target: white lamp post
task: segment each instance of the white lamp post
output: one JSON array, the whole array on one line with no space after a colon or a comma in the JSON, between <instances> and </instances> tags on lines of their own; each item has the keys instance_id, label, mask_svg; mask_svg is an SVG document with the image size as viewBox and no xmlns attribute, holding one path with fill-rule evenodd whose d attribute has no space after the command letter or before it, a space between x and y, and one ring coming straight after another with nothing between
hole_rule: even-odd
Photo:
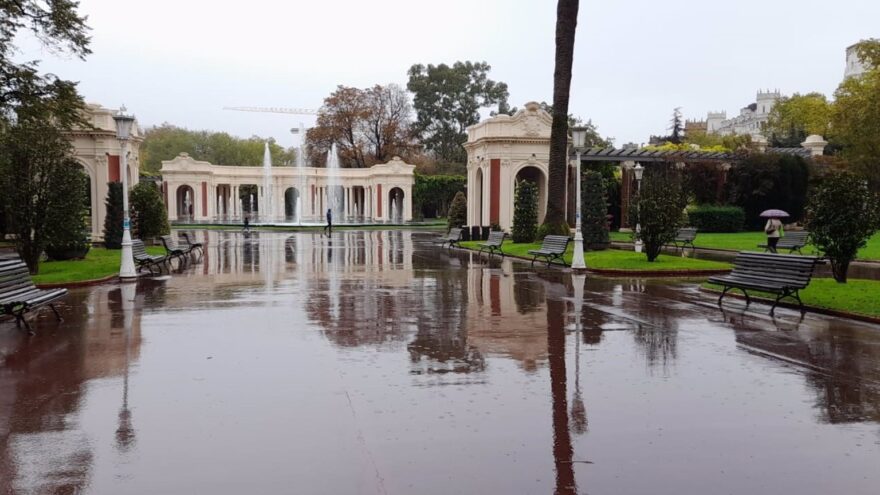
<instances>
[{"instance_id":1,"label":"white lamp post","mask_svg":"<svg viewBox=\"0 0 880 495\"><path fill-rule=\"evenodd\" d=\"M122 176L123 192L123 213L124 219L123 224L122 253L119 277L124 281L136 280L137 276L133 259L132 248L132 241L130 231L130 222L128 198L128 159L127 155L130 133L135 119L133 116L125 114L126 110L124 106L114 116L117 129L117 138L120 142L121 150L121 168L120 175Z\"/></svg>"},{"instance_id":2,"label":"white lamp post","mask_svg":"<svg viewBox=\"0 0 880 495\"><path fill-rule=\"evenodd\" d=\"M584 150L587 130L585 127L572 127L572 134L573 146L576 156L576 218L575 233L572 264L571 268L576 271L583 271L587 269L584 259L584 249L581 222L581 154Z\"/></svg>"},{"instance_id":3,"label":"white lamp post","mask_svg":"<svg viewBox=\"0 0 880 495\"><path fill-rule=\"evenodd\" d=\"M643 243L640 235L641 231L640 224L640 190L644 169L644 167L639 163L633 168L637 184L637 195L639 198L639 203L637 203L637 214L636 237L634 244L634 251L640 254L643 250Z\"/></svg>"}]
</instances>

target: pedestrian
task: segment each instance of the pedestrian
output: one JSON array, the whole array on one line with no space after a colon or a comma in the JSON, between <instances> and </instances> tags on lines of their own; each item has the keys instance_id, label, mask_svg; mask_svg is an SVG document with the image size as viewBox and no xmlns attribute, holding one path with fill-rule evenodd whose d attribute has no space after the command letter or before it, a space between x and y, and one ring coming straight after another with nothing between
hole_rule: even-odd
<instances>
[{"instance_id":1,"label":"pedestrian","mask_svg":"<svg viewBox=\"0 0 880 495\"><path fill-rule=\"evenodd\" d=\"M767 236L767 246L770 252L777 253L776 247L779 240L783 233L783 225L780 219L775 217L770 217L767 222L764 229Z\"/></svg>"},{"instance_id":2,"label":"pedestrian","mask_svg":"<svg viewBox=\"0 0 880 495\"><path fill-rule=\"evenodd\" d=\"M333 234L332 233L332 210L328 208L326 213L326 217L327 223L323 230L323 232L328 234L328 236Z\"/></svg>"},{"instance_id":3,"label":"pedestrian","mask_svg":"<svg viewBox=\"0 0 880 495\"><path fill-rule=\"evenodd\" d=\"M250 232L249 223L249 217L245 215L244 220L243 232L248 233Z\"/></svg>"}]
</instances>

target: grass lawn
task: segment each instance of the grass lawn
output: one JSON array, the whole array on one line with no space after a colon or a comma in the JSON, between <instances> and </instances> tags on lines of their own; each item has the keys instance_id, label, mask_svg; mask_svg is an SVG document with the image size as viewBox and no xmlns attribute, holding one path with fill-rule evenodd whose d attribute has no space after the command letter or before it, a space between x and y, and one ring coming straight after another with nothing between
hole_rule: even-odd
<instances>
[{"instance_id":1,"label":"grass lawn","mask_svg":"<svg viewBox=\"0 0 880 495\"><path fill-rule=\"evenodd\" d=\"M814 278L806 289L800 291L801 298L806 305L876 317L880 317L880 281L856 279L851 279L845 284L839 284L831 278ZM756 295L775 299L776 295L749 291L750 295ZM721 290L721 286L705 283L704 287ZM734 289L730 292L741 294L738 289ZM785 302L797 302L787 298Z\"/></svg>"},{"instance_id":2,"label":"grass lawn","mask_svg":"<svg viewBox=\"0 0 880 495\"><path fill-rule=\"evenodd\" d=\"M703 248L723 249L739 251L746 250L758 250L757 245L766 243L766 235L762 232L740 232L738 233L698 233L695 242L696 247ZM869 260L880 260L880 232L868 240L867 246L858 252L858 258ZM611 232L612 241L627 242L631 241L631 233ZM805 255L817 252L813 246L809 245L802 250Z\"/></svg>"},{"instance_id":3,"label":"grass lawn","mask_svg":"<svg viewBox=\"0 0 880 495\"><path fill-rule=\"evenodd\" d=\"M661 271L708 270L727 269L731 267L727 263L665 255L660 255L655 262L649 263L643 253L613 249L601 251L589 251L584 255L587 268L613 270L642 271ZM526 251L540 248L540 243L527 243L515 244L506 240L503 246L505 254L532 259ZM469 241L460 243L462 247L477 250L481 241ZM570 244L564 256L565 261L570 264L572 259L573 244Z\"/></svg>"},{"instance_id":4,"label":"grass lawn","mask_svg":"<svg viewBox=\"0 0 880 495\"><path fill-rule=\"evenodd\" d=\"M121 259L121 250L110 250L100 247L92 247L84 260L48 261L40 262L39 273L32 278L36 284L46 284L67 283L99 279L107 277L118 273ZM151 254L164 254L164 248L157 246L148 246L147 251Z\"/></svg>"}]
</instances>

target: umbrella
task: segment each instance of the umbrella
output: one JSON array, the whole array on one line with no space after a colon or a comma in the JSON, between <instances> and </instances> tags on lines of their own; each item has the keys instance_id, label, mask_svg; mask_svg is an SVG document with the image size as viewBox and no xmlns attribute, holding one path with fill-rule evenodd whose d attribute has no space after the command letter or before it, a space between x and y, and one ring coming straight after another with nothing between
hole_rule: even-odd
<instances>
[{"instance_id":1,"label":"umbrella","mask_svg":"<svg viewBox=\"0 0 880 495\"><path fill-rule=\"evenodd\" d=\"M790 215L786 212L782 210L776 209L770 209L763 211L760 215L760 217L765 218L780 218L789 217Z\"/></svg>"}]
</instances>

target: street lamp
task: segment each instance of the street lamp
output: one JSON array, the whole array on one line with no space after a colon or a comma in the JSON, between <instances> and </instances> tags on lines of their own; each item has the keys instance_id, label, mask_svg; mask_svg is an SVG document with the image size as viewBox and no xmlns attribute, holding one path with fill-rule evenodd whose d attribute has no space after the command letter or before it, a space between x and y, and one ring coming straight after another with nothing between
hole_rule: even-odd
<instances>
[{"instance_id":1,"label":"street lamp","mask_svg":"<svg viewBox=\"0 0 880 495\"><path fill-rule=\"evenodd\" d=\"M637 196L639 200L637 204L637 214L636 237L634 244L634 251L640 254L643 250L643 244L640 233L641 233L640 221L640 193L641 183L644 171L644 167L639 163L633 168L637 184Z\"/></svg>"},{"instance_id":2,"label":"street lamp","mask_svg":"<svg viewBox=\"0 0 880 495\"><path fill-rule=\"evenodd\" d=\"M587 269L584 259L584 253L583 238L581 226L581 155L585 148L585 144L587 131L587 127L571 127L572 134L573 146L576 156L576 219L573 258L571 268L576 271L583 271Z\"/></svg>"},{"instance_id":3,"label":"street lamp","mask_svg":"<svg viewBox=\"0 0 880 495\"><path fill-rule=\"evenodd\" d=\"M123 213L124 219L123 223L122 254L119 277L124 281L136 280L137 276L133 259L128 198L128 159L127 155L130 133L135 119L134 116L127 115L124 105L113 117L116 123L117 133L117 138L120 142L121 150L121 168L120 175L122 176L123 192Z\"/></svg>"}]
</instances>

